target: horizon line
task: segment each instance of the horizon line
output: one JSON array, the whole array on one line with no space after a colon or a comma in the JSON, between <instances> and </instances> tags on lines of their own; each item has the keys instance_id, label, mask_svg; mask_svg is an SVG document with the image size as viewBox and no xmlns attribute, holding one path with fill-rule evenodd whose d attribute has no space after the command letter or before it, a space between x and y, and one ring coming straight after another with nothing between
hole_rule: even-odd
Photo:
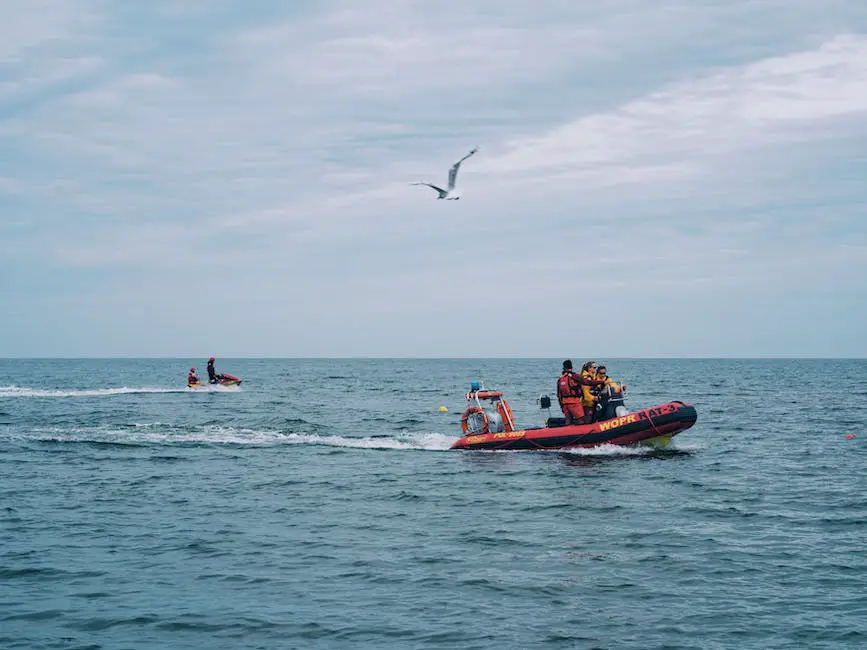
<instances>
[{"instance_id":1,"label":"horizon line","mask_svg":"<svg viewBox=\"0 0 867 650\"><path fill-rule=\"evenodd\" d=\"M389 356L383 355L361 355L339 356L318 355L308 356L275 356L244 355L217 357L228 360L554 360L574 357L526 356L451 356L428 355L424 356L406 355ZM619 360L764 360L768 359L791 360L867 360L867 356L842 356L798 355L767 353L769 354L742 356L732 355L722 355L710 356L683 354L640 356L613 356L601 355L596 358ZM115 355L93 356L0 356L0 361L57 360L71 361L78 360L185 360L206 358L206 355L192 355L186 356L164 355L138 356Z\"/></svg>"}]
</instances>

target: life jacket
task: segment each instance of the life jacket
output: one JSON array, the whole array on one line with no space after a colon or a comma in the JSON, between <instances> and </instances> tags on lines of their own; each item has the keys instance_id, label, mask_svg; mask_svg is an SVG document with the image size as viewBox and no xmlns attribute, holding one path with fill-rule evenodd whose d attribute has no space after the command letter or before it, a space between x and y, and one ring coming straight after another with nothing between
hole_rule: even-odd
<instances>
[{"instance_id":1,"label":"life jacket","mask_svg":"<svg viewBox=\"0 0 867 650\"><path fill-rule=\"evenodd\" d=\"M613 396L618 396L622 389L623 388L608 376L601 380L597 375L597 380L606 382L603 384L605 385L592 387L592 391L597 400L604 405Z\"/></svg>"},{"instance_id":2,"label":"life jacket","mask_svg":"<svg viewBox=\"0 0 867 650\"><path fill-rule=\"evenodd\" d=\"M617 385L610 377L599 378L598 374L595 378L596 380L605 382L603 385L591 387L591 392L593 395L598 397L604 390L610 386L614 386L616 389Z\"/></svg>"},{"instance_id":3,"label":"life jacket","mask_svg":"<svg viewBox=\"0 0 867 650\"><path fill-rule=\"evenodd\" d=\"M576 390L577 387L575 383L574 372L568 371L561 374L557 381L557 394L560 404L574 402L578 400L575 398L580 398L580 394Z\"/></svg>"},{"instance_id":4,"label":"life jacket","mask_svg":"<svg viewBox=\"0 0 867 650\"><path fill-rule=\"evenodd\" d=\"M590 407L594 406L596 399L592 391L593 386L583 384L581 385L582 401L582 405ZM582 378L591 379L591 380L595 379L595 373L591 373L590 371L582 371L581 376Z\"/></svg>"},{"instance_id":5,"label":"life jacket","mask_svg":"<svg viewBox=\"0 0 867 650\"><path fill-rule=\"evenodd\" d=\"M198 376L191 373L191 374L188 375L188 384L194 384L199 382L199 380Z\"/></svg>"}]
</instances>

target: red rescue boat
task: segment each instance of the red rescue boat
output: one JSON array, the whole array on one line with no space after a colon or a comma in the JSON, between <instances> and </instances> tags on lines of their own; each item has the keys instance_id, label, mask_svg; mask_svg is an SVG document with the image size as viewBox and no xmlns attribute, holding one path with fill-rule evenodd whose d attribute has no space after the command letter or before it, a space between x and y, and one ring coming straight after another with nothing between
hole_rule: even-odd
<instances>
[{"instance_id":1,"label":"red rescue boat","mask_svg":"<svg viewBox=\"0 0 867 650\"><path fill-rule=\"evenodd\" d=\"M598 421L586 424L566 425L563 417L547 417L545 427L522 429L515 426L511 408L500 392L481 390L475 382L466 397L470 404L462 416L462 428L465 435L452 445L451 449L518 450L584 448L605 445L625 445L644 444L659 447L667 446L673 436L693 426L697 419L696 408L679 400L629 413L623 404L625 396L620 388L610 387L604 391L600 400L602 407L598 414ZM551 399L544 394L538 399L542 409L550 409Z\"/></svg>"}]
</instances>

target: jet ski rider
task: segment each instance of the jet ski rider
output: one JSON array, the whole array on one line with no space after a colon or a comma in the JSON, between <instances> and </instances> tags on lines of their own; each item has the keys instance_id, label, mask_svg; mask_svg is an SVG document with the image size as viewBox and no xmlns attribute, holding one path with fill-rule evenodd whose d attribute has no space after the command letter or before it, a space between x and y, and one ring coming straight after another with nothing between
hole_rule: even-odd
<instances>
[{"instance_id":1,"label":"jet ski rider","mask_svg":"<svg viewBox=\"0 0 867 650\"><path fill-rule=\"evenodd\" d=\"M214 368L215 359L212 355L207 362L207 371L209 379L209 384L214 384L218 383L220 376L216 374L215 367Z\"/></svg>"},{"instance_id":2,"label":"jet ski rider","mask_svg":"<svg viewBox=\"0 0 867 650\"><path fill-rule=\"evenodd\" d=\"M200 380L199 379L196 373L196 368L191 366L188 376L188 385L198 384Z\"/></svg>"}]
</instances>

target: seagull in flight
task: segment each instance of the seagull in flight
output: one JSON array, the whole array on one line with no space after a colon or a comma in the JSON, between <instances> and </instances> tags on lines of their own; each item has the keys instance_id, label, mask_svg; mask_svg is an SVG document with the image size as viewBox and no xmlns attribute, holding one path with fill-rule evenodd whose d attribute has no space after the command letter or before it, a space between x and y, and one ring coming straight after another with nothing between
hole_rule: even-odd
<instances>
[{"instance_id":1,"label":"seagull in flight","mask_svg":"<svg viewBox=\"0 0 867 650\"><path fill-rule=\"evenodd\" d=\"M454 192L457 176L461 163L479 151L477 146L454 164L450 169L448 177L448 189L444 189L434 184L424 182L414 183L410 185L423 185L434 189L438 194L438 199L455 200L462 198Z\"/></svg>"}]
</instances>

